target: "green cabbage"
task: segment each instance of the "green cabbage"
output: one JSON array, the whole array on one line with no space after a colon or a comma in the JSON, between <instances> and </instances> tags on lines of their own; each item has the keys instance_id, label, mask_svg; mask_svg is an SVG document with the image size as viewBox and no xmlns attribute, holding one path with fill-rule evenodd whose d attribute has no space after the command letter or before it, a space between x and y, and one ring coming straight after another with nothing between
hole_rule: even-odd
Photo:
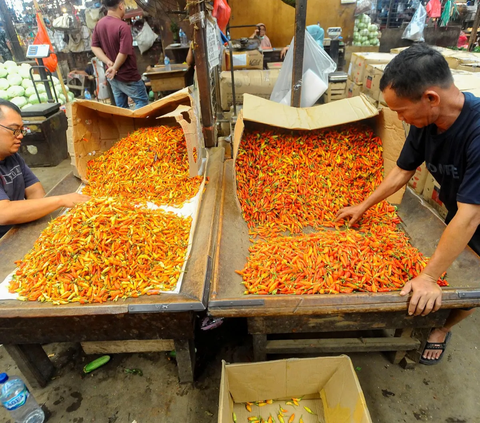
<instances>
[{"instance_id":1,"label":"green cabbage","mask_svg":"<svg viewBox=\"0 0 480 423\"><path fill-rule=\"evenodd\" d=\"M73 102L75 98L74 94L72 92L68 92L68 98L70 102Z\"/></svg>"},{"instance_id":2,"label":"green cabbage","mask_svg":"<svg viewBox=\"0 0 480 423\"><path fill-rule=\"evenodd\" d=\"M44 93L46 92L46 88L45 88L44 84L37 84L36 86L39 93Z\"/></svg>"},{"instance_id":3,"label":"green cabbage","mask_svg":"<svg viewBox=\"0 0 480 423\"><path fill-rule=\"evenodd\" d=\"M34 94L29 96L28 101L31 104L38 104L39 102L38 98L36 94Z\"/></svg>"},{"instance_id":4,"label":"green cabbage","mask_svg":"<svg viewBox=\"0 0 480 423\"><path fill-rule=\"evenodd\" d=\"M47 103L48 101L48 97L46 93L41 93L39 94L41 102L42 103Z\"/></svg>"},{"instance_id":5,"label":"green cabbage","mask_svg":"<svg viewBox=\"0 0 480 423\"><path fill-rule=\"evenodd\" d=\"M18 74L24 79L30 79L30 72L29 68L23 67L19 67L18 70Z\"/></svg>"},{"instance_id":6,"label":"green cabbage","mask_svg":"<svg viewBox=\"0 0 480 423\"><path fill-rule=\"evenodd\" d=\"M367 36L369 35L369 31L367 29L363 29L360 31L360 35L363 36Z\"/></svg>"},{"instance_id":7,"label":"green cabbage","mask_svg":"<svg viewBox=\"0 0 480 423\"><path fill-rule=\"evenodd\" d=\"M10 85L9 81L6 79L0 79L0 90L7 90Z\"/></svg>"},{"instance_id":8,"label":"green cabbage","mask_svg":"<svg viewBox=\"0 0 480 423\"><path fill-rule=\"evenodd\" d=\"M31 87L27 87L25 91L25 95L28 97L33 96L31 95L36 95L36 92L34 87L32 85Z\"/></svg>"},{"instance_id":9,"label":"green cabbage","mask_svg":"<svg viewBox=\"0 0 480 423\"><path fill-rule=\"evenodd\" d=\"M6 69L2 67L1 69L0 67L0 78L6 78L8 74L8 73L7 69Z\"/></svg>"},{"instance_id":10,"label":"green cabbage","mask_svg":"<svg viewBox=\"0 0 480 423\"><path fill-rule=\"evenodd\" d=\"M7 91L3 90L0 90L0 98L3 99L7 100L11 97L9 97Z\"/></svg>"},{"instance_id":11,"label":"green cabbage","mask_svg":"<svg viewBox=\"0 0 480 423\"><path fill-rule=\"evenodd\" d=\"M5 61L3 64L3 66L7 68L8 67L17 67L17 64L13 61Z\"/></svg>"},{"instance_id":12,"label":"green cabbage","mask_svg":"<svg viewBox=\"0 0 480 423\"><path fill-rule=\"evenodd\" d=\"M24 79L22 82L22 86L25 90L26 89L30 87L33 87L33 81L32 83L31 79Z\"/></svg>"},{"instance_id":13,"label":"green cabbage","mask_svg":"<svg viewBox=\"0 0 480 423\"><path fill-rule=\"evenodd\" d=\"M21 108L22 107L26 104L27 104L27 99L24 97L16 97L10 100L10 101L15 104L19 107Z\"/></svg>"},{"instance_id":14,"label":"green cabbage","mask_svg":"<svg viewBox=\"0 0 480 423\"><path fill-rule=\"evenodd\" d=\"M8 94L10 98L19 97L23 97L25 93L25 89L23 87L19 86L12 86L7 89L7 94Z\"/></svg>"},{"instance_id":15,"label":"green cabbage","mask_svg":"<svg viewBox=\"0 0 480 423\"><path fill-rule=\"evenodd\" d=\"M59 93L58 98L63 105L66 101L66 96L65 98L64 94L60 94Z\"/></svg>"},{"instance_id":16,"label":"green cabbage","mask_svg":"<svg viewBox=\"0 0 480 423\"><path fill-rule=\"evenodd\" d=\"M23 80L21 76L17 74L9 74L7 77L7 79L10 85L13 86L21 86Z\"/></svg>"}]
</instances>

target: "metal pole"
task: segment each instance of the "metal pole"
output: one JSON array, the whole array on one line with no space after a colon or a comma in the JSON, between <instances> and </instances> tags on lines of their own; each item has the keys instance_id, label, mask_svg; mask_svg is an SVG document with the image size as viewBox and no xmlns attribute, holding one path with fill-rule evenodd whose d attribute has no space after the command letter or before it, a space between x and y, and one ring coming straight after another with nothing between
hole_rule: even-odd
<instances>
[{"instance_id":1,"label":"metal pole","mask_svg":"<svg viewBox=\"0 0 480 423\"><path fill-rule=\"evenodd\" d=\"M304 51L305 41L306 16L307 4L307 0L297 0L296 4L295 27L294 51L293 62L292 79L291 102L292 107L300 107L301 101L302 84Z\"/></svg>"},{"instance_id":2,"label":"metal pole","mask_svg":"<svg viewBox=\"0 0 480 423\"><path fill-rule=\"evenodd\" d=\"M9 11L6 5L5 0L0 0L0 13L3 19L2 19L5 26L7 36L11 43L13 51L13 55L16 61L19 62L25 61L25 53L19 42L15 29L13 25L13 21Z\"/></svg>"},{"instance_id":3,"label":"metal pole","mask_svg":"<svg viewBox=\"0 0 480 423\"><path fill-rule=\"evenodd\" d=\"M187 4L192 25L194 29L194 49L195 67L197 75L198 85L200 97L200 104L204 138L206 147L212 147L216 146L214 119L210 88L210 77L207 50L205 17L201 19L202 12L205 13L204 3L201 1L192 1Z\"/></svg>"},{"instance_id":4,"label":"metal pole","mask_svg":"<svg viewBox=\"0 0 480 423\"><path fill-rule=\"evenodd\" d=\"M477 3L477 8L474 22L470 36L469 40L468 51L472 51L477 38L477 32L480 22L480 1L478 2Z\"/></svg>"},{"instance_id":5,"label":"metal pole","mask_svg":"<svg viewBox=\"0 0 480 423\"><path fill-rule=\"evenodd\" d=\"M233 50L232 45L230 40L228 40L228 44L230 55L230 68L231 74L232 90L232 94L233 116L237 116L236 100L235 79L234 73L233 58Z\"/></svg>"}]
</instances>

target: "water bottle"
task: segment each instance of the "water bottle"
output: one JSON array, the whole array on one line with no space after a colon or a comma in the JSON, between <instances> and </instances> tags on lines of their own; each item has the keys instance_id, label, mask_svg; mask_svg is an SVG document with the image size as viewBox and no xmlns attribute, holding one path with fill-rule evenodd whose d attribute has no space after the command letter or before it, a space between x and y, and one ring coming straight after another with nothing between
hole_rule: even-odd
<instances>
[{"instance_id":1,"label":"water bottle","mask_svg":"<svg viewBox=\"0 0 480 423\"><path fill-rule=\"evenodd\" d=\"M166 72L167 71L171 71L170 59L165 55L164 63L165 67Z\"/></svg>"},{"instance_id":2,"label":"water bottle","mask_svg":"<svg viewBox=\"0 0 480 423\"><path fill-rule=\"evenodd\" d=\"M92 97L90 93L87 89L85 89L84 94L84 98L88 100L91 100Z\"/></svg>"},{"instance_id":3,"label":"water bottle","mask_svg":"<svg viewBox=\"0 0 480 423\"><path fill-rule=\"evenodd\" d=\"M188 41L187 37L185 33L181 28L179 32L179 36L181 43L181 45L184 46L188 45Z\"/></svg>"},{"instance_id":4,"label":"water bottle","mask_svg":"<svg viewBox=\"0 0 480 423\"><path fill-rule=\"evenodd\" d=\"M45 418L44 412L39 406L20 377L16 376L12 376L11 378L5 373L0 373L0 380L1 394L0 399L4 407L10 412L10 416L18 423L43 423Z\"/></svg>"}]
</instances>

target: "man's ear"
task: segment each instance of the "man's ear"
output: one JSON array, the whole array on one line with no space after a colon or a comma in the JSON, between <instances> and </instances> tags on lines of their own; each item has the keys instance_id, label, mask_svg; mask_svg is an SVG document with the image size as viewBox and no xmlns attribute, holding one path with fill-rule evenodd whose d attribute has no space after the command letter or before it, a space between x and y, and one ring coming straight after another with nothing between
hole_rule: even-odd
<instances>
[{"instance_id":1,"label":"man's ear","mask_svg":"<svg viewBox=\"0 0 480 423\"><path fill-rule=\"evenodd\" d=\"M422 97L430 106L434 107L439 106L440 102L440 95L434 90L427 90L423 93Z\"/></svg>"}]
</instances>

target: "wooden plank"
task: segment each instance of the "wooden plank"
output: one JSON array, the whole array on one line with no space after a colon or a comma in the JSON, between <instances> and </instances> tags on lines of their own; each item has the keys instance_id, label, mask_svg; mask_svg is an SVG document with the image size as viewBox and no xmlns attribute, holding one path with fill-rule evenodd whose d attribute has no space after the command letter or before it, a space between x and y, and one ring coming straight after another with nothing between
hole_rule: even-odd
<instances>
[{"instance_id":1,"label":"wooden plank","mask_svg":"<svg viewBox=\"0 0 480 423\"><path fill-rule=\"evenodd\" d=\"M248 319L248 331L253 334L308 333L358 330L373 330L407 328L422 328L441 327L445 322L450 312L449 310L441 310L436 313L432 313L426 316L409 316L402 312L357 313L340 313L328 315L314 316L299 316L277 317L272 316L262 317L252 317Z\"/></svg>"},{"instance_id":2,"label":"wooden plank","mask_svg":"<svg viewBox=\"0 0 480 423\"><path fill-rule=\"evenodd\" d=\"M171 351L174 350L174 341L167 339L162 339L158 340L134 340L112 341L86 342L82 342L81 345L86 355L95 354L109 354L132 353L155 352Z\"/></svg>"},{"instance_id":3,"label":"wooden plank","mask_svg":"<svg viewBox=\"0 0 480 423\"><path fill-rule=\"evenodd\" d=\"M0 319L0 343L9 344L44 343L59 342L117 341L126 340L185 339L189 338L193 339L193 323L194 317L193 312L185 312L175 313L166 313L129 314L117 315L85 315L81 317L50 317L29 319L23 318L8 318Z\"/></svg>"},{"instance_id":4,"label":"wooden plank","mask_svg":"<svg viewBox=\"0 0 480 423\"><path fill-rule=\"evenodd\" d=\"M193 383L194 379L195 359L195 348L194 344L193 339L178 339L173 343L175 344L176 358L178 369L178 375L180 383Z\"/></svg>"},{"instance_id":5,"label":"wooden plank","mask_svg":"<svg viewBox=\"0 0 480 423\"><path fill-rule=\"evenodd\" d=\"M266 354L281 354L304 353L336 353L359 352L390 351L397 351L401 350L405 351L414 350L420 345L420 341L412 338L408 339L391 337L383 338L350 338L328 339L309 339L287 340L267 340L266 345Z\"/></svg>"},{"instance_id":6,"label":"wooden plank","mask_svg":"<svg viewBox=\"0 0 480 423\"><path fill-rule=\"evenodd\" d=\"M34 388L45 387L50 379L53 375L55 370L53 365L41 345L37 344L15 345L11 344L3 344L6 350L17 366L22 374L30 385Z\"/></svg>"},{"instance_id":7,"label":"wooden plank","mask_svg":"<svg viewBox=\"0 0 480 423\"><path fill-rule=\"evenodd\" d=\"M266 359L267 334L254 334L252 335L253 339L254 361L258 362L259 361L265 361Z\"/></svg>"},{"instance_id":8,"label":"wooden plank","mask_svg":"<svg viewBox=\"0 0 480 423\"><path fill-rule=\"evenodd\" d=\"M403 329L397 329L395 332L395 337L406 338L406 339L411 338L413 330L413 328L405 328ZM404 351L396 351L391 358L392 363L395 364L399 364L405 357L406 352Z\"/></svg>"}]
</instances>

